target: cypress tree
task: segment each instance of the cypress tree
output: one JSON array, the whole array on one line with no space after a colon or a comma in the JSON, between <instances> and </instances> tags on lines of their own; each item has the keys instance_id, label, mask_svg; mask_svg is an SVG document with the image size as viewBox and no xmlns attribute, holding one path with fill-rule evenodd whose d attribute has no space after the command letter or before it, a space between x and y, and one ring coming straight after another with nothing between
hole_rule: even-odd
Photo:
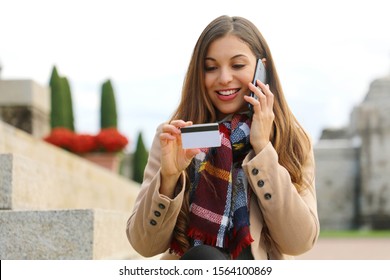
<instances>
[{"instance_id":1,"label":"cypress tree","mask_svg":"<svg viewBox=\"0 0 390 280\"><path fill-rule=\"evenodd\" d=\"M148 157L148 152L144 144L142 136L142 132L139 132L138 136L137 141L136 149L133 156L133 165L132 163L133 171L133 180L139 183L142 183L144 170L147 163Z\"/></svg>"},{"instance_id":2,"label":"cypress tree","mask_svg":"<svg viewBox=\"0 0 390 280\"><path fill-rule=\"evenodd\" d=\"M63 103L65 127L73 131L75 130L74 127L74 117L72 99L70 87L68 80L66 77L61 77L61 83L62 81L64 103Z\"/></svg>"},{"instance_id":3,"label":"cypress tree","mask_svg":"<svg viewBox=\"0 0 390 280\"><path fill-rule=\"evenodd\" d=\"M56 66L53 66L52 72L49 83L51 91L51 118L50 120L52 129L58 127L62 127L74 131L74 123L73 106L72 101L71 92L68 80L66 77L61 77L58 73Z\"/></svg>"},{"instance_id":4,"label":"cypress tree","mask_svg":"<svg viewBox=\"0 0 390 280\"><path fill-rule=\"evenodd\" d=\"M107 81L103 83L102 88L101 97L100 120L100 125L101 129L108 128L117 128L117 114L115 96L113 88L110 80L107 80Z\"/></svg>"},{"instance_id":5,"label":"cypress tree","mask_svg":"<svg viewBox=\"0 0 390 280\"><path fill-rule=\"evenodd\" d=\"M52 129L58 127L64 127L65 125L65 114L63 106L62 106L64 101L63 92L63 84L61 81L61 79L58 74L57 68L54 65L53 67L49 83L51 91L51 113L50 117L51 117L50 121L51 127Z\"/></svg>"}]
</instances>

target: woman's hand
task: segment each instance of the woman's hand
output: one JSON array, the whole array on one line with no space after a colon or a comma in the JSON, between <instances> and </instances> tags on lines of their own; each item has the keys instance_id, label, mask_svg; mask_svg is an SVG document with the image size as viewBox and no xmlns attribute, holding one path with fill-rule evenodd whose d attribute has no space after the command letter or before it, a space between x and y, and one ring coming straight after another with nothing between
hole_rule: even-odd
<instances>
[{"instance_id":1,"label":"woman's hand","mask_svg":"<svg viewBox=\"0 0 390 280\"><path fill-rule=\"evenodd\" d=\"M175 186L180 175L189 165L196 154L200 152L200 149L182 149L181 133L180 128L187 126L192 125L191 121L186 122L182 120L173 120L168 124L164 124L160 135L161 155L161 181L160 193L161 193L169 197L173 197Z\"/></svg>"},{"instance_id":2,"label":"woman's hand","mask_svg":"<svg viewBox=\"0 0 390 280\"><path fill-rule=\"evenodd\" d=\"M251 128L250 137L250 141L253 148L256 154L260 153L265 146L269 143L274 119L273 105L274 103L274 96L270 89L268 84L266 85L257 79L257 87L250 82L248 88L257 96L258 100L252 97L248 96L244 96L245 100L250 103L253 107L253 112Z\"/></svg>"}]
</instances>

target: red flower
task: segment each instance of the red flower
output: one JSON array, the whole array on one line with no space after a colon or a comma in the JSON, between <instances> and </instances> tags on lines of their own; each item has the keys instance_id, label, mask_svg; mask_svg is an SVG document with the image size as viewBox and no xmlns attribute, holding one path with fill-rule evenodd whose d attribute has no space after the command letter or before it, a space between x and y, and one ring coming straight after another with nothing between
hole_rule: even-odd
<instances>
[{"instance_id":1,"label":"red flower","mask_svg":"<svg viewBox=\"0 0 390 280\"><path fill-rule=\"evenodd\" d=\"M82 153L97 152L116 152L120 151L124 149L128 143L128 139L126 137L119 133L117 129L115 128L102 129L99 134L95 136L87 134L77 134L70 130L62 127L52 129L50 135L44 138L45 141L52 144L78 154Z\"/></svg>"},{"instance_id":2,"label":"red flower","mask_svg":"<svg viewBox=\"0 0 390 280\"><path fill-rule=\"evenodd\" d=\"M71 149L72 143L75 136L74 132L66 128L61 127L57 127L57 128L52 129L51 134L46 137L43 139L47 142L62 148L69 150Z\"/></svg>"},{"instance_id":3,"label":"red flower","mask_svg":"<svg viewBox=\"0 0 390 280\"><path fill-rule=\"evenodd\" d=\"M102 129L98 135L96 136L96 140L98 145L103 151L112 152L116 152L120 151L125 148L128 143L128 139L126 137L119 133L119 131L115 128L105 128L107 129Z\"/></svg>"},{"instance_id":4,"label":"red flower","mask_svg":"<svg viewBox=\"0 0 390 280\"><path fill-rule=\"evenodd\" d=\"M75 135L71 144L70 150L75 153L87 153L95 150L99 147L98 146L95 136L87 134L75 134Z\"/></svg>"}]
</instances>

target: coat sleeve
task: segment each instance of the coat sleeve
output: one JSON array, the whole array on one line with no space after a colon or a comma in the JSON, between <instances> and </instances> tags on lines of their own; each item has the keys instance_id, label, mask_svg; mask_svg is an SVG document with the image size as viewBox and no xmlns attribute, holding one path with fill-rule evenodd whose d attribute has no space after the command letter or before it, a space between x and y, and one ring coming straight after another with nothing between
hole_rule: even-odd
<instances>
[{"instance_id":1,"label":"coat sleeve","mask_svg":"<svg viewBox=\"0 0 390 280\"><path fill-rule=\"evenodd\" d=\"M252 151L243 162L243 167L253 191L257 198L257 202L262 213L272 241L280 253L288 255L299 255L311 249L317 240L319 233L319 223L317 211L317 205L315 189L315 167L313 150L311 150L303 166L303 178L304 190L299 193L291 180L289 172L282 166L278 163L278 155L270 142L259 154L255 155Z\"/></svg>"},{"instance_id":2,"label":"coat sleeve","mask_svg":"<svg viewBox=\"0 0 390 280\"><path fill-rule=\"evenodd\" d=\"M162 126L159 126L150 151L148 161L144 173L144 178L131 215L128 220L126 230L127 237L130 243L137 252L145 257L151 257L164 252L169 248L173 230L175 226L178 215L180 211L184 195L185 183L184 177L184 172L178 181L178 185L181 189L175 198L171 199L159 193L161 181L160 164L160 147L159 136Z\"/></svg>"}]
</instances>

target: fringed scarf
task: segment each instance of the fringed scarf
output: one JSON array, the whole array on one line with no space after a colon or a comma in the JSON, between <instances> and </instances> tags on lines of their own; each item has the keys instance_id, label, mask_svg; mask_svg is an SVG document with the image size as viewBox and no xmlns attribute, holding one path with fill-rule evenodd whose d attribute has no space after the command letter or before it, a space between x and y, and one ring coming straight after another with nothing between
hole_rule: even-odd
<instances>
[{"instance_id":1,"label":"fringed scarf","mask_svg":"<svg viewBox=\"0 0 390 280\"><path fill-rule=\"evenodd\" d=\"M203 149L193 160L194 165L193 172L190 176L190 220L187 234L193 241L194 246L205 244L225 249L235 260L243 248L247 247L253 241L249 229L249 212L250 190L244 173L241 166L243 160L251 148L249 137L251 121L246 114L237 114L232 116L231 120L224 121L219 124L222 143L220 147ZM174 239L170 249L180 255L184 254Z\"/></svg>"}]
</instances>

